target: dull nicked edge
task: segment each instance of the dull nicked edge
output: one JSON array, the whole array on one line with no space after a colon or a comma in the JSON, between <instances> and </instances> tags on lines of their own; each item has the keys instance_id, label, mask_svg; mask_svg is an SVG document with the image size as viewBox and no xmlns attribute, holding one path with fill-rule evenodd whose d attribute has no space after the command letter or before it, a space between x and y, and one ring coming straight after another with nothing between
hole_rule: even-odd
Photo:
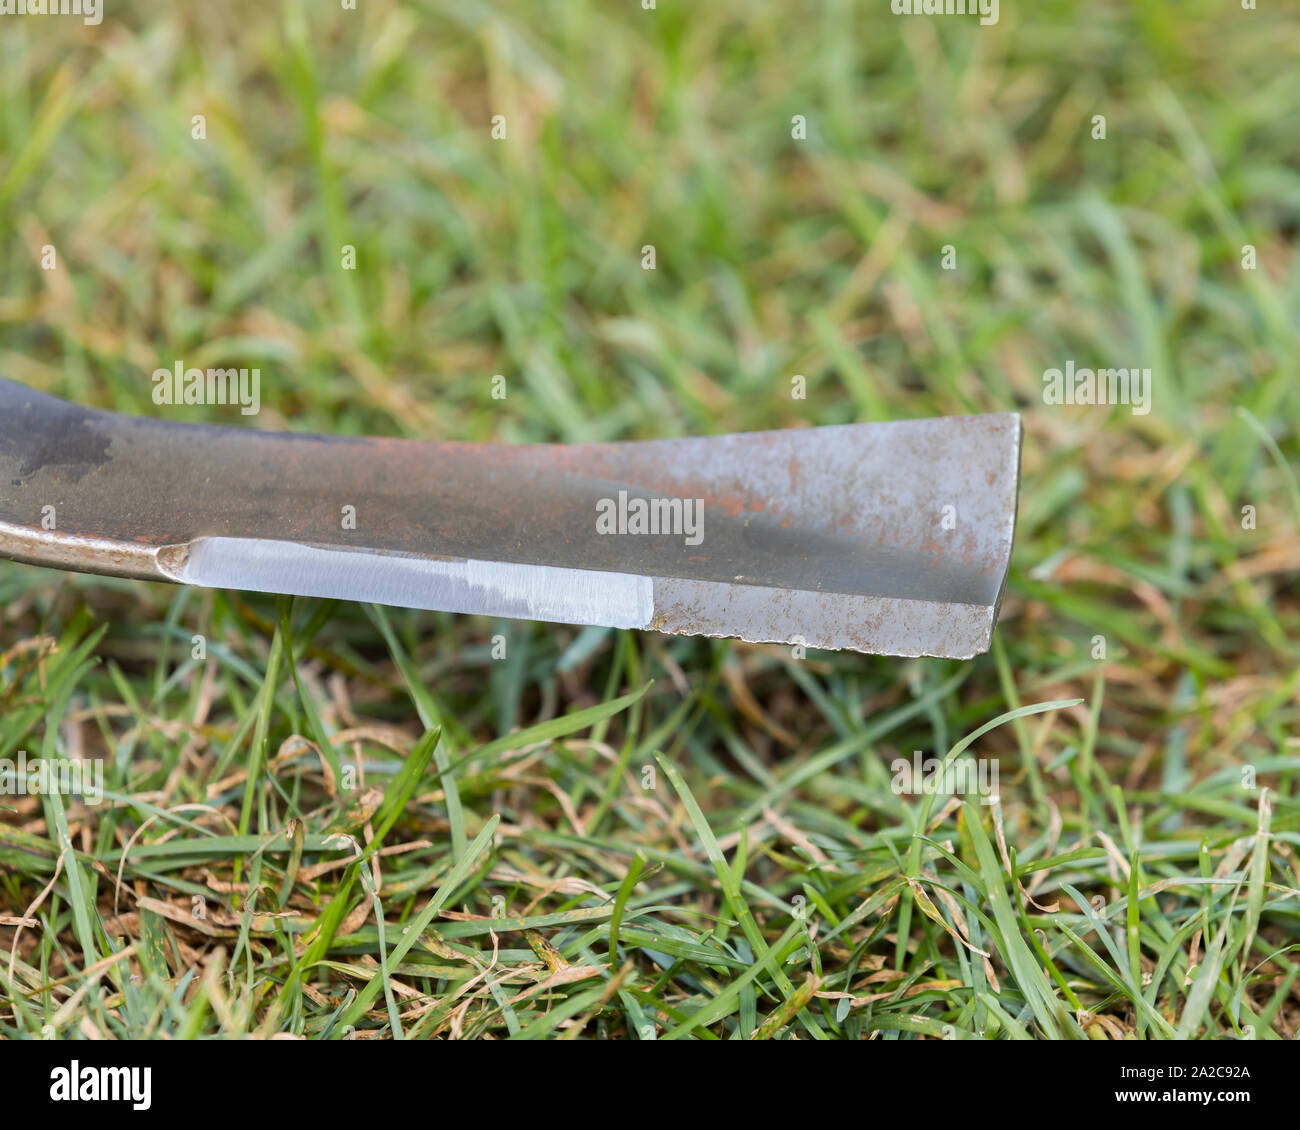
<instances>
[{"instance_id":1,"label":"dull nicked edge","mask_svg":"<svg viewBox=\"0 0 1300 1130\"><path fill-rule=\"evenodd\" d=\"M165 550L183 550L184 547L160 547L101 538L72 535L60 531L35 528L0 521L0 556L23 563L108 576L152 580L177 581L177 577L169 574L160 557Z\"/></svg>"}]
</instances>

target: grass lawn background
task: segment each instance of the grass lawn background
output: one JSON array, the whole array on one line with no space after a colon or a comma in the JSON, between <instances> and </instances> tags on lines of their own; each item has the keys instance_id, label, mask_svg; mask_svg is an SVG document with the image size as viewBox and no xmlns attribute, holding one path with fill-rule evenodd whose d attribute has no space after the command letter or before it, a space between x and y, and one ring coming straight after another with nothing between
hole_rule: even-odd
<instances>
[{"instance_id":1,"label":"grass lawn background","mask_svg":"<svg viewBox=\"0 0 1300 1130\"><path fill-rule=\"evenodd\" d=\"M100 409L266 428L508 442L630 439L1020 409L1026 431L1016 552L993 652L969 663L878 658L185 589L0 565L0 754L107 758L107 803L6 796L0 816L0 1037L238 1036L876 1039L1294 1037L1300 1029L1300 728L1300 491L1297 487L1300 13L1207 0L1001 3L999 24L891 15L886 0L758 3L437 0L161 6L110 0L103 24L0 16L0 373ZM150 372L177 362L262 369L262 413L154 406ZM998 762L999 805L895 794L890 761L952 752ZM1043 404L1042 372L1066 364L1153 369L1152 411Z\"/></svg>"}]
</instances>

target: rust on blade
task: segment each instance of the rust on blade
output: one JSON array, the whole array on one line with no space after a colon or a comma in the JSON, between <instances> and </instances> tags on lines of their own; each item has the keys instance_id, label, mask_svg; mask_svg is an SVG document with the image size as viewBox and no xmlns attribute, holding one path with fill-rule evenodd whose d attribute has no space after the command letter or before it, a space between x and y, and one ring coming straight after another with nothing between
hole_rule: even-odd
<instances>
[{"instance_id":1,"label":"rust on blade","mask_svg":"<svg viewBox=\"0 0 1300 1130\"><path fill-rule=\"evenodd\" d=\"M1020 444L1020 419L1014 414L849 425L709 437L592 445L493 445L305 435L188 424L96 412L0 379L0 555L37 564L132 577L240 585L240 557L258 561L258 586L309 595L341 591L355 599L386 599L400 570L402 603L436 608L454 578L458 608L493 612L494 592L511 608L541 608L545 618L602 624L601 600L622 601L619 624L653 597L645 628L896 654L967 656L987 649L1006 577L1014 533ZM291 554L253 551L254 542L314 547L310 568L295 569ZM642 533L623 518L639 508L659 514L668 528ZM200 575L186 548L204 541L220 547L202 555L218 571ZM375 577L366 581L354 558L332 554L368 553ZM575 570L607 574L605 581L575 584ZM590 606L564 599L564 589L582 590ZM336 564L357 584L329 579ZM612 533L597 520L618 516Z\"/></svg>"}]
</instances>

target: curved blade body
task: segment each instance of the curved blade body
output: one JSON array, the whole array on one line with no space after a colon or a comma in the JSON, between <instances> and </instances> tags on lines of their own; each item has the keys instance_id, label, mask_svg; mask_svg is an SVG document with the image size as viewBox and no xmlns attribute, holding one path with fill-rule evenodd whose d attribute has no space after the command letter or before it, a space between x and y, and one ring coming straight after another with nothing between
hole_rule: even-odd
<instances>
[{"instance_id":1,"label":"curved blade body","mask_svg":"<svg viewBox=\"0 0 1300 1130\"><path fill-rule=\"evenodd\" d=\"M0 379L0 556L59 568L193 584L380 602L402 606L892 654L967 657L988 649L1015 534L1020 421L1014 413L613 444L506 446L308 435L195 425L95 412Z\"/></svg>"}]
</instances>

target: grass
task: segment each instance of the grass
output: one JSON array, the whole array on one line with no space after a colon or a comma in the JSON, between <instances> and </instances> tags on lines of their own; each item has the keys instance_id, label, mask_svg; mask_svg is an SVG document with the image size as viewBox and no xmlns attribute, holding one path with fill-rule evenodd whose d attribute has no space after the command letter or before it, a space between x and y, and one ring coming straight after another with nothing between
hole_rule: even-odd
<instances>
[{"instance_id":1,"label":"grass","mask_svg":"<svg viewBox=\"0 0 1300 1130\"><path fill-rule=\"evenodd\" d=\"M107 801L7 796L0 818L0 1037L801 1039L1292 1038L1300 1031L1300 648L1297 355L1300 156L1285 108L1300 102L1300 38L1279 5L1003 3L998 26L891 17L885 2L634 4L362 0L355 13L331 5L235 3L170 11L122 0L95 30L68 19L6 24L0 45L0 372L99 408L151 414L149 373L174 362L262 367L262 427L515 442L607 440L1019 408L1027 434L1016 554L994 652L972 662L904 661L201 591L0 566L0 755L103 757ZM1065 363L1153 368L1152 411L1044 405L1040 374ZM896 794L890 762L913 754L996 762L1000 803ZM220 409L188 408L183 418L231 421Z\"/></svg>"}]
</instances>

